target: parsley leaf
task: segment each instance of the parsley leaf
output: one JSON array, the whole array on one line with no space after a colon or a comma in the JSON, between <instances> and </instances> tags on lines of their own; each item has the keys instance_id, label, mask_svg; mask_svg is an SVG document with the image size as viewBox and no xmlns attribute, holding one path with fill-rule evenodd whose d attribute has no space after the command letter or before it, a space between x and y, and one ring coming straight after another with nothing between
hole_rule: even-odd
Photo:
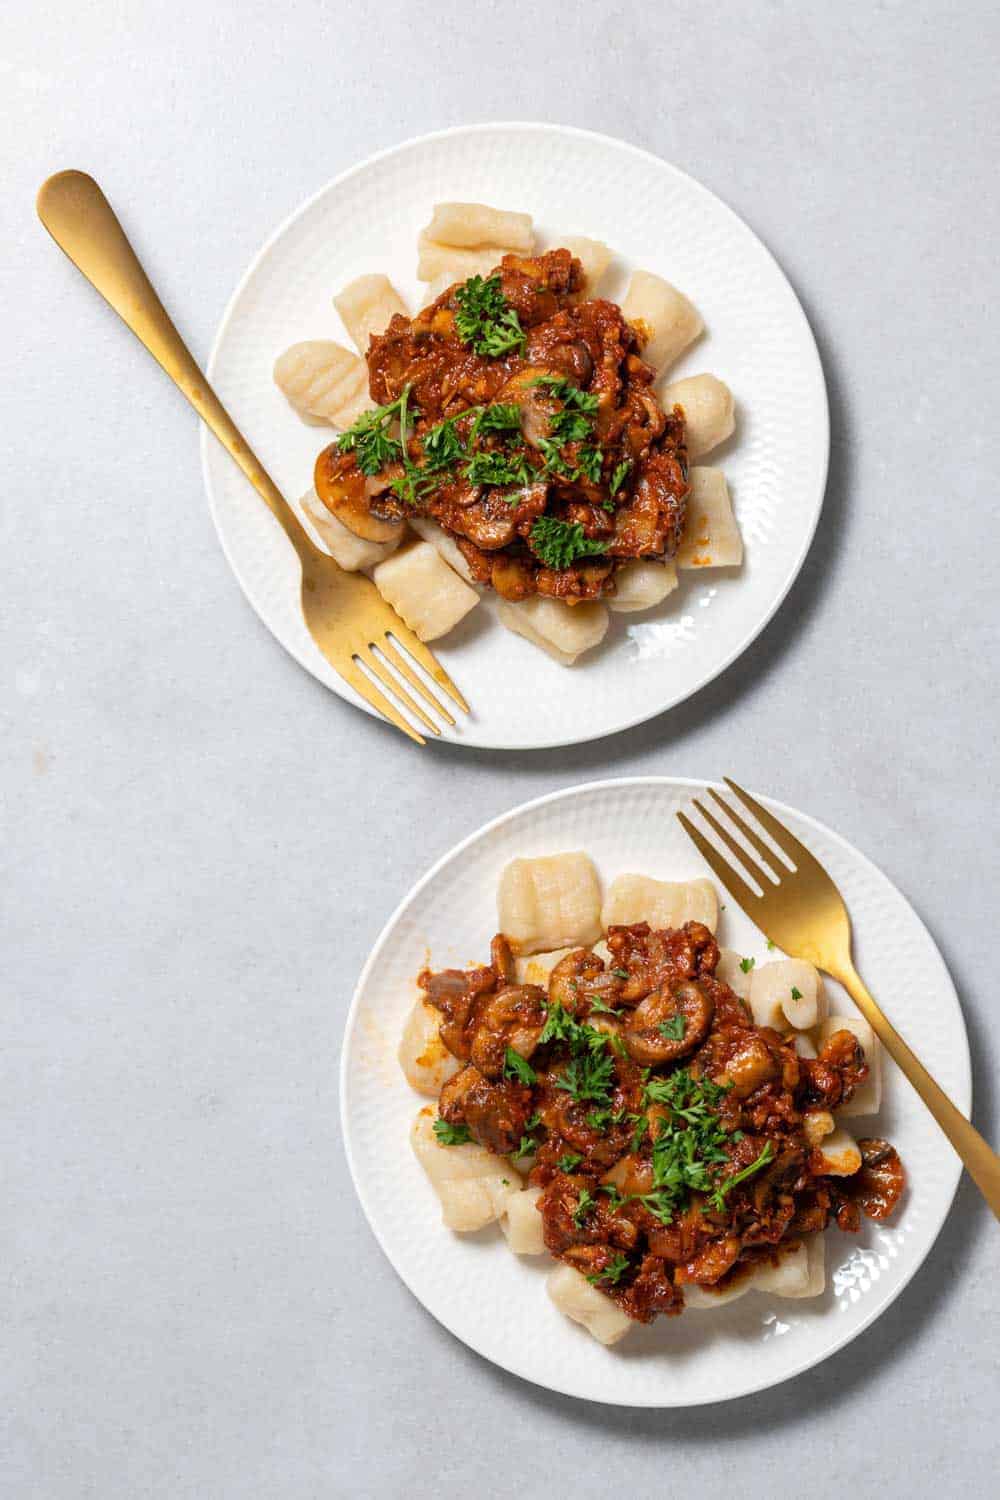
<instances>
[{"instance_id":1,"label":"parsley leaf","mask_svg":"<svg viewBox=\"0 0 1000 1500\"><path fill-rule=\"evenodd\" d=\"M567 1152L557 1160L556 1165L557 1170L570 1175L582 1161L584 1157L580 1154L571 1152Z\"/></svg>"},{"instance_id":2,"label":"parsley leaf","mask_svg":"<svg viewBox=\"0 0 1000 1500\"><path fill-rule=\"evenodd\" d=\"M410 386L406 385L398 398L392 402L363 413L336 441L340 453L355 452L360 471L369 477L377 474L387 465L403 458L405 451L405 423ZM403 428L402 442L390 433L390 426L399 419ZM410 411L411 416L417 412L415 408Z\"/></svg>"},{"instance_id":3,"label":"parsley leaf","mask_svg":"<svg viewBox=\"0 0 1000 1500\"><path fill-rule=\"evenodd\" d=\"M614 1063L611 1055L600 1056L584 1055L573 1058L560 1077L555 1080L556 1087L566 1091L577 1101L592 1100L602 1103L607 1102L612 1081Z\"/></svg>"},{"instance_id":4,"label":"parsley leaf","mask_svg":"<svg viewBox=\"0 0 1000 1500\"><path fill-rule=\"evenodd\" d=\"M612 975L623 980L628 980L630 976L627 970L619 968L616 968L611 970Z\"/></svg>"},{"instance_id":5,"label":"parsley leaf","mask_svg":"<svg viewBox=\"0 0 1000 1500\"><path fill-rule=\"evenodd\" d=\"M632 466L631 460L626 459L618 463L615 467L612 473L609 485L609 491L612 496L616 495L624 482Z\"/></svg>"},{"instance_id":6,"label":"parsley leaf","mask_svg":"<svg viewBox=\"0 0 1000 1500\"><path fill-rule=\"evenodd\" d=\"M599 396L582 390L564 377L553 374L545 374L534 379L531 384L538 387L545 387L562 403L564 410L577 411L581 413L591 415L597 411L599 406Z\"/></svg>"},{"instance_id":7,"label":"parsley leaf","mask_svg":"<svg viewBox=\"0 0 1000 1500\"><path fill-rule=\"evenodd\" d=\"M739 966L743 973L746 974L750 972L755 966L755 959L752 957L745 957L740 960Z\"/></svg>"},{"instance_id":8,"label":"parsley leaf","mask_svg":"<svg viewBox=\"0 0 1000 1500\"><path fill-rule=\"evenodd\" d=\"M532 1085L537 1081L537 1075L526 1059L508 1045L505 1052L504 1075L509 1078L515 1078L523 1084Z\"/></svg>"},{"instance_id":9,"label":"parsley leaf","mask_svg":"<svg viewBox=\"0 0 1000 1500\"><path fill-rule=\"evenodd\" d=\"M577 460L578 466L577 475L585 477L593 484L599 484L602 476L603 454L599 447L590 446L580 448Z\"/></svg>"},{"instance_id":10,"label":"parsley leaf","mask_svg":"<svg viewBox=\"0 0 1000 1500\"><path fill-rule=\"evenodd\" d=\"M576 1208L573 1213L573 1221L577 1228L583 1228L582 1221L596 1205L597 1201L588 1188L583 1188L579 1195Z\"/></svg>"},{"instance_id":11,"label":"parsley leaf","mask_svg":"<svg viewBox=\"0 0 1000 1500\"><path fill-rule=\"evenodd\" d=\"M794 986L791 987L791 998L794 1000L798 1000L802 999L802 993Z\"/></svg>"},{"instance_id":12,"label":"parsley leaf","mask_svg":"<svg viewBox=\"0 0 1000 1500\"><path fill-rule=\"evenodd\" d=\"M659 1024L658 1030L667 1040L683 1040L686 1028L686 1021L683 1014L677 1013L666 1021Z\"/></svg>"},{"instance_id":13,"label":"parsley leaf","mask_svg":"<svg viewBox=\"0 0 1000 1500\"><path fill-rule=\"evenodd\" d=\"M466 1125L453 1125L440 1118L434 1121L433 1126L434 1133L439 1143L443 1146L454 1146L471 1141L471 1133Z\"/></svg>"},{"instance_id":14,"label":"parsley leaf","mask_svg":"<svg viewBox=\"0 0 1000 1500\"><path fill-rule=\"evenodd\" d=\"M464 472L470 483L497 486L522 486L532 483L534 472L523 450L514 455L495 451L479 451L473 454L466 465Z\"/></svg>"},{"instance_id":15,"label":"parsley leaf","mask_svg":"<svg viewBox=\"0 0 1000 1500\"><path fill-rule=\"evenodd\" d=\"M474 441L482 435L515 432L521 434L521 409L516 403L495 403L481 408L470 433L470 441Z\"/></svg>"},{"instance_id":16,"label":"parsley leaf","mask_svg":"<svg viewBox=\"0 0 1000 1500\"><path fill-rule=\"evenodd\" d=\"M536 1151L538 1143L532 1139L529 1134L522 1135L518 1146L511 1154L512 1160L518 1160L525 1156L530 1155Z\"/></svg>"},{"instance_id":17,"label":"parsley leaf","mask_svg":"<svg viewBox=\"0 0 1000 1500\"><path fill-rule=\"evenodd\" d=\"M548 567L558 570L568 568L577 558L605 554L606 543L586 538L581 523L568 523L547 515L538 517L533 524L530 535L531 544L536 554Z\"/></svg>"},{"instance_id":18,"label":"parsley leaf","mask_svg":"<svg viewBox=\"0 0 1000 1500\"><path fill-rule=\"evenodd\" d=\"M619 1011L608 1005L604 1001L599 995L590 995L586 997L590 1008L591 1013L605 1013L614 1016L618 1015Z\"/></svg>"},{"instance_id":19,"label":"parsley leaf","mask_svg":"<svg viewBox=\"0 0 1000 1500\"><path fill-rule=\"evenodd\" d=\"M508 303L503 294L500 274L496 274L485 279L478 275L471 277L455 289L454 298L457 308L455 325L459 338L481 355L496 358L515 351L522 352L525 345L525 337L516 312Z\"/></svg>"},{"instance_id":20,"label":"parsley leaf","mask_svg":"<svg viewBox=\"0 0 1000 1500\"><path fill-rule=\"evenodd\" d=\"M768 1140L756 1160L733 1176L725 1179L718 1183L712 1195L713 1206L721 1210L724 1206L726 1196L731 1189L755 1173L773 1159L774 1149L772 1142Z\"/></svg>"},{"instance_id":21,"label":"parsley leaf","mask_svg":"<svg viewBox=\"0 0 1000 1500\"><path fill-rule=\"evenodd\" d=\"M587 1282L596 1285L605 1282L616 1285L620 1280L622 1276L630 1267L630 1262L624 1254L619 1253L599 1272L587 1276Z\"/></svg>"},{"instance_id":22,"label":"parsley leaf","mask_svg":"<svg viewBox=\"0 0 1000 1500\"><path fill-rule=\"evenodd\" d=\"M470 414L467 410L445 419L425 433L421 440L427 469L433 471L449 468L467 456L467 450L456 430L456 423Z\"/></svg>"}]
</instances>

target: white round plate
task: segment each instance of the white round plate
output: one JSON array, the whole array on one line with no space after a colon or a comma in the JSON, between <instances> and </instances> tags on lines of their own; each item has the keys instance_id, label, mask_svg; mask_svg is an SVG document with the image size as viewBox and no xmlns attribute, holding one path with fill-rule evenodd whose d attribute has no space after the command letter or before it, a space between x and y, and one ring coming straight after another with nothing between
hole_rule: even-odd
<instances>
[{"instance_id":1,"label":"white round plate","mask_svg":"<svg viewBox=\"0 0 1000 1500\"><path fill-rule=\"evenodd\" d=\"M429 958L436 968L482 962L495 928L497 877L510 858L577 849L589 851L605 881L628 870L676 880L706 875L706 868L674 816L705 784L679 779L643 778L592 783L525 804L474 833L431 868L389 920L362 974L347 1023L341 1066L341 1118L347 1157L359 1197L377 1240L410 1290L441 1323L478 1353L514 1374L568 1395L622 1406L677 1407L729 1399L771 1386L811 1367L853 1339L895 1299L929 1253L950 1206L960 1173L960 1162L913 1091L886 1058L882 1112L872 1119L847 1121L857 1135L884 1135L898 1145L910 1183L895 1217L881 1225L867 1221L858 1236L827 1231L828 1287L821 1299L794 1302L753 1291L731 1305L635 1327L620 1345L607 1350L558 1312L545 1292L549 1257L519 1258L509 1252L497 1225L466 1237L443 1228L437 1199L408 1145L408 1130L426 1100L409 1089L395 1059L399 1036L415 993L414 977ZM955 990L934 942L906 900L867 859L827 827L770 799L767 804L815 853L841 888L854 923L857 963L868 984L960 1109L970 1108L971 1072L966 1032ZM723 892L719 939L762 963L770 957L762 935ZM831 985L831 1013L853 1010L848 997Z\"/></svg>"},{"instance_id":2,"label":"white round plate","mask_svg":"<svg viewBox=\"0 0 1000 1500\"><path fill-rule=\"evenodd\" d=\"M474 706L473 716L445 734L466 744L497 748L537 748L591 740L646 720L689 696L720 673L756 637L784 599L805 558L821 509L828 459L828 410L819 357L801 306L771 255L743 222L704 187L648 152L590 132L541 124L501 124L458 128L414 140L370 159L335 180L293 214L258 254L230 303L210 356L209 378L290 502L310 488L314 459L332 433L300 422L272 382L274 359L293 341L329 337L350 345L330 299L346 282L364 272L385 271L413 309L425 289L416 279L416 238L437 200L477 200L531 212L545 244L567 234L585 234L607 242L618 255L607 294L618 298L636 266L661 273L692 297L709 331L675 367L677 376L708 370L727 380L738 402L738 434L709 460L725 469L747 550L743 569L683 576L681 587L653 612L616 617L603 645L569 670L497 624L490 599L433 648ZM201 451L211 510L226 555L253 608L293 657L340 696L372 712L324 661L305 628L298 603L298 562L272 517L207 430Z\"/></svg>"}]
</instances>

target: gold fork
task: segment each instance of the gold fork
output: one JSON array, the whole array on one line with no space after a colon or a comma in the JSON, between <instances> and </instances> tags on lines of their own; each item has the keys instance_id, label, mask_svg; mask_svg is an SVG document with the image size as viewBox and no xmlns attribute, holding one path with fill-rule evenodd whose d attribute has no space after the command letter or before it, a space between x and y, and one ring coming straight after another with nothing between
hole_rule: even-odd
<instances>
[{"instance_id":1,"label":"gold fork","mask_svg":"<svg viewBox=\"0 0 1000 1500\"><path fill-rule=\"evenodd\" d=\"M333 668L382 715L418 744L427 743L369 677L370 672L432 735L441 734L436 723L403 685L400 677L450 726L456 721L397 648L402 647L463 712L469 713L467 702L431 652L388 605L368 578L343 571L331 557L318 549L219 401L169 318L98 183L85 173L71 170L55 174L42 185L37 198L38 216L55 241L144 345L234 459L283 528L301 563L301 605L305 622L316 645Z\"/></svg>"},{"instance_id":2,"label":"gold fork","mask_svg":"<svg viewBox=\"0 0 1000 1500\"><path fill-rule=\"evenodd\" d=\"M792 866L792 870L741 816L710 786L707 792L755 852L757 860L696 797L693 804L720 841L762 890L759 896L682 811L676 815L717 878L765 936L790 955L808 961L840 981L951 1142L995 1215L1000 1219L1000 1158L954 1105L890 1023L857 974L852 958L850 921L843 899L828 872L776 817L730 779L723 778L733 794L757 820Z\"/></svg>"}]
</instances>

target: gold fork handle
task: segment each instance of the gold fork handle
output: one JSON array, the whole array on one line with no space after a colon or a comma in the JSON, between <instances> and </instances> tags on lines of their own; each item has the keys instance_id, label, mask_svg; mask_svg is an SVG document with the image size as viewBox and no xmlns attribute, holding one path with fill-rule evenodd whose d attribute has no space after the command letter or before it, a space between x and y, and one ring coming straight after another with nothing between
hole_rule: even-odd
<instances>
[{"instance_id":1,"label":"gold fork handle","mask_svg":"<svg viewBox=\"0 0 1000 1500\"><path fill-rule=\"evenodd\" d=\"M954 1105L885 1016L852 965L836 975L845 986L892 1058L909 1080L951 1143L997 1218L1000 1219L1000 1159L987 1142Z\"/></svg>"},{"instance_id":2,"label":"gold fork handle","mask_svg":"<svg viewBox=\"0 0 1000 1500\"><path fill-rule=\"evenodd\" d=\"M242 470L282 526L303 562L313 550L308 534L231 419L194 360L162 304L97 181L83 172L68 169L49 178L38 192L37 209L41 221L55 241L149 351Z\"/></svg>"}]
</instances>

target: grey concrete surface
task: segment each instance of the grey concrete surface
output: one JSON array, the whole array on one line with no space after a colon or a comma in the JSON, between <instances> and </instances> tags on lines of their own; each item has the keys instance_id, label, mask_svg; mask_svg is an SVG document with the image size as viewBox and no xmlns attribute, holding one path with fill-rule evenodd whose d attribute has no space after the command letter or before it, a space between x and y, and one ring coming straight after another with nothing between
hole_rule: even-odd
<instances>
[{"instance_id":1,"label":"grey concrete surface","mask_svg":"<svg viewBox=\"0 0 1000 1500\"><path fill-rule=\"evenodd\" d=\"M338 1136L335 1068L354 977L387 914L431 860L487 818L532 795L592 778L646 772L711 776L727 771L822 818L878 860L929 923L954 971L974 1044L977 1121L996 1135L998 422L997 9L989 4L505 5L192 3L14 2L0 41L3 303L3 1025L0 1079L3 1191L0 1491L11 1500L194 1500L646 1494L987 1496L997 1473L997 1229L966 1182L934 1253L908 1290L866 1335L792 1386L696 1412L643 1413L580 1405L501 1375L442 1331L407 1294L373 1242L352 1191ZM325 692L284 655L242 601L206 515L192 417L38 228L34 190L53 169L76 164L100 176L197 355L205 357L226 298L258 244L304 196L360 157L423 130L488 118L544 118L634 139L699 177L743 215L781 260L814 322L832 395L833 461L824 518L804 571L776 621L720 680L678 710L636 731L580 749L506 756L444 749L420 753Z\"/></svg>"}]
</instances>

